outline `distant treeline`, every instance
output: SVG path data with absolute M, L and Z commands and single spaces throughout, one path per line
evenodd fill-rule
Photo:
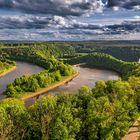
M 130 61 L 130 62 L 134 61 L 138 61 L 140 57 L 140 41 L 94 41 L 90 42 L 86 41 L 87 42 L 13 42 L 5 42 L 1 43 L 1 47 L 0 48 L 3 46 L 4 47 L 10 47 L 14 48 L 21 47 L 28 47 L 33 48 L 31 47 L 38 48 L 47 48 L 48 52 L 52 47 L 52 50 L 57 50 L 56 53 L 60 53 L 56 55 L 63 57 L 63 54 L 66 54 L 66 56 L 71 56 L 78 55 L 74 53 L 83 53 L 81 54 L 88 53 L 95 53 L 93 52 L 105 53 L 109 54 L 119 59 L 126 61 Z M 54 53 L 53 51 L 52 53 Z
M 76 52 L 83 53 L 95 53 L 93 52 L 105 53 L 109 54 L 119 59 L 126 61 L 131 61 L 129 62 L 136 61 L 137 61 L 137 63 L 140 57 L 140 47 L 105 47 L 99 46 L 101 47 L 89 46 L 80 46 L 76 48 Z

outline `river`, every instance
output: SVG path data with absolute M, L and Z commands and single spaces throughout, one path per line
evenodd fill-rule
M 8 84 L 13 82 L 15 78 L 20 77 L 24 75 L 30 74 L 34 74 L 39 72 L 45 69 L 43 69 L 43 68 L 33 64 L 24 62 L 16 62 L 16 64 L 17 68 L 13 71 L 2 77 L 0 77 L 0 92 L 1 94 L 5 91 L 6 87 Z M 4 95 L 0 95 L 0 99 L 5 98 L 5 97 Z
M 40 96 L 40 97 L 45 96 L 49 94 L 54 94 L 67 92 L 72 93 L 76 93 L 80 87 L 84 85 L 88 86 L 92 88 L 95 86 L 95 82 L 99 80 L 115 80 L 119 78 L 119 74 L 113 71 L 100 69 L 94 68 L 77 67 L 76 66 L 74 67 L 79 73 L 79 75 L 71 81 L 68 83 L 57 88 L 56 88 L 53 90 Z M 0 77 L 0 93 L 4 92 L 6 88 L 6 87 L 9 83 L 13 82 L 15 78 L 20 77 L 24 75 L 30 74 L 34 74 L 39 72 L 43 70 L 45 70 L 44 69 L 40 67 L 29 63 L 23 62 L 17 62 L 17 66 L 16 70 L 13 71 L 2 77 Z M 34 102 L 34 99 L 28 99 L 27 101 L 26 99 L 26 104 L 30 105 L 31 104 Z M 0 99 L 5 98 L 5 96 L 1 94 L 0 97 Z
M 89 87 L 92 88 L 95 86 L 95 82 L 99 80 L 117 80 L 119 76 L 117 75 L 119 74 L 113 71 L 100 69 L 92 68 L 94 69 L 82 67 L 74 67 L 79 73 L 79 75 L 74 79 L 68 83 L 53 90 L 48 93 L 56 93 L 71 92 L 73 93 L 78 91 L 79 88 L 84 85 Z
M 88 86 L 92 88 L 94 88 L 95 84 L 96 81 L 101 80 L 116 80 L 120 78 L 119 74 L 113 71 L 101 69 L 94 68 L 90 69 L 92 68 L 78 67 L 74 67 L 79 73 L 79 75 L 71 81 L 68 83 L 59 87 L 54 89 L 54 90 L 48 92 L 41 95 L 40 95 L 39 99 L 40 98 L 43 96 L 47 96 L 49 94 L 53 94 L 70 93 L 77 93 L 78 89 L 82 86 L 84 85 Z M 34 98 L 30 98 L 32 99 L 27 99 L 26 102 L 26 106 L 31 106 L 29 105 L 33 104 L 36 99 Z

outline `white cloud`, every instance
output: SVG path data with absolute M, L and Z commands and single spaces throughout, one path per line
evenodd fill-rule
M 116 11 L 120 10 L 119 9 L 119 7 L 117 6 L 113 6 L 113 10 Z
M 133 17 L 135 18 L 133 19 L 140 20 L 140 16 L 137 15 Z

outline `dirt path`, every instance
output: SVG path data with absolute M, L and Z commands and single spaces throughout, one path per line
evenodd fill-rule
M 140 129 L 139 131 L 140 123 L 140 117 L 133 125 L 129 130 L 127 134 L 121 139 L 124 140 L 138 140 L 138 138 L 140 135 Z

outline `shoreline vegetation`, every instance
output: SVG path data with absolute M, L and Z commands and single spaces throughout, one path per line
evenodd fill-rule
M 1 73 L 0 74 L 0 78 L 15 70 L 16 68 L 16 66 L 14 66 L 6 70 Z
M 124 140 L 139 140 L 140 138 L 139 123 L 140 125 L 140 117 L 136 118 L 134 122 L 127 132 L 126 135 L 121 139 Z
M 76 77 L 77 77 L 79 73 L 78 72 L 77 70 L 75 73 L 76 74 L 70 75 L 72 76 L 63 77 L 63 79 L 61 81 L 54 83 L 48 87 L 39 89 L 39 90 L 33 93 L 30 93 L 29 96 L 27 92 L 27 95 L 23 95 L 23 97 L 19 97 L 19 99 L 24 100 L 31 99 L 29 98 L 37 97 L 44 94 L 45 93 L 50 91 L 58 87 L 63 85 L 72 80 Z
M 9 73 L 16 69 L 16 63 L 14 61 L 1 57 L 0 58 L 0 77 L 4 76 Z

